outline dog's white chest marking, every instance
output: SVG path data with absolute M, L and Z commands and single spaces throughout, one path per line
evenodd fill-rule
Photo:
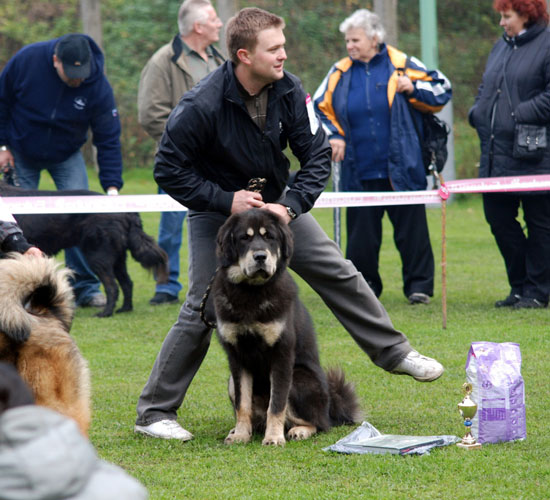
M 282 321 L 273 321 L 266 323 L 255 322 L 248 324 L 223 322 L 218 323 L 218 330 L 223 339 L 230 344 L 235 345 L 237 344 L 239 335 L 243 335 L 253 333 L 263 338 L 263 339 L 269 346 L 273 346 L 280 337 L 283 331 L 285 323 Z

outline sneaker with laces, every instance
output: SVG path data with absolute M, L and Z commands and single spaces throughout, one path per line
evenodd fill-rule
M 166 439 L 173 439 L 183 441 L 188 441 L 193 439 L 193 435 L 174 420 L 164 419 L 165 420 L 158 421 L 146 426 L 135 425 L 134 432 L 157 438 Z
M 408 296 L 409 303 L 413 305 L 420 304 L 428 304 L 430 303 L 430 299 L 428 295 L 424 293 L 420 292 L 414 292 Z
M 444 371 L 444 367 L 436 360 L 422 355 L 413 349 L 396 367 L 392 372 L 395 374 L 403 374 L 411 376 L 417 381 L 426 382 L 430 382 L 440 377 Z

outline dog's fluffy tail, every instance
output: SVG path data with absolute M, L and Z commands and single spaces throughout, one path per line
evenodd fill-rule
M 153 271 L 157 282 L 165 284 L 168 280 L 168 257 L 165 251 L 157 244 L 155 240 L 144 232 L 139 214 L 132 214 L 136 216 L 130 219 L 130 225 L 128 233 L 128 245 L 133 258 L 139 262 L 145 269 Z
M 329 409 L 329 415 L 332 426 L 340 426 L 340 425 L 357 423 L 361 421 L 363 416 L 355 390 L 353 383 L 346 382 L 344 372 L 340 369 L 334 368 L 327 370 L 327 378 L 329 389 L 330 402 Z
M 73 316 L 73 293 L 68 280 L 71 271 L 64 269 L 60 269 L 60 264 L 52 258 L 44 258 L 14 254 L 9 254 L 10 258 L 0 259 L 0 331 L 17 344 L 26 341 L 30 334 L 33 323 L 37 321 L 37 317 L 56 317 L 63 325 L 69 332 Z

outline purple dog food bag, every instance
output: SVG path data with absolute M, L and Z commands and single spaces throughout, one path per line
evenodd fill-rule
M 503 343 L 481 342 L 472 342 L 466 364 L 466 371 L 467 381 L 473 385 L 472 399 L 478 406 L 477 412 L 472 421 L 472 435 L 481 443 L 493 443 L 523 439 L 526 437 L 526 421 L 524 383 L 521 373 L 521 356 L 519 344 L 509 342 Z

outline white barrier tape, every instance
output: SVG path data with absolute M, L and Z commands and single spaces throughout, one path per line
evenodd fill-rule
M 86 213 L 106 213 L 187 211 L 187 209 L 168 195 L 128 195 L 106 196 L 102 195 L 94 196 L 59 196 L 37 197 L 6 197 L 2 198 L 5 204 L 13 214 L 47 214 Z
M 325 208 L 425 204 L 440 204 L 442 199 L 447 199 L 452 193 L 466 193 L 528 191 L 550 190 L 550 175 L 528 176 L 471 179 L 448 181 L 440 190 L 396 192 L 329 192 L 321 194 L 315 204 L 315 208 Z M 46 214 L 85 213 L 155 212 L 186 211 L 188 210 L 168 195 L 161 195 L 75 196 L 25 197 L 2 197 L 6 210 L 14 214 Z
M 0 199 L 0 220 L 6 222 L 16 222 L 12 214 L 9 209 L 3 202 L 1 198 Z
M 366 206 L 428 204 L 437 204 L 441 202 L 441 197 L 436 189 L 431 191 L 384 192 L 350 192 L 324 193 L 320 196 L 315 204 L 315 208 L 354 207 Z

